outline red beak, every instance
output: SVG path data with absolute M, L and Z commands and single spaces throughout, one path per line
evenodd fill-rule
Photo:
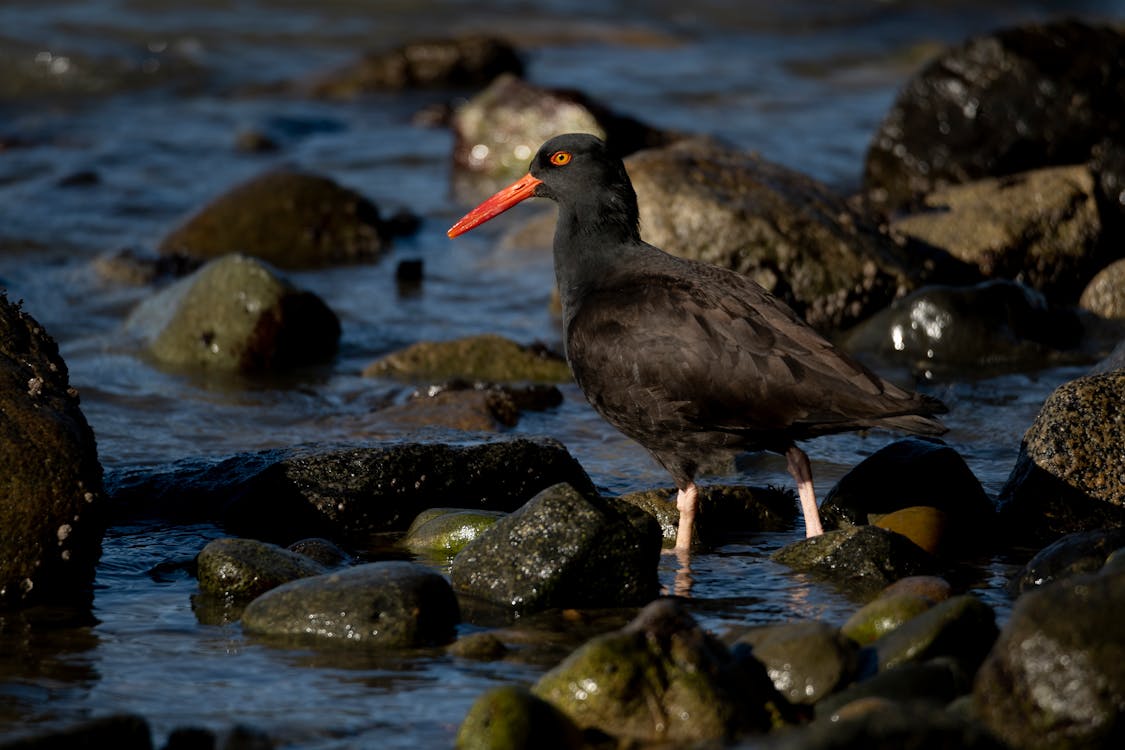
M 542 181 L 528 174 L 487 199 L 467 214 L 446 232 L 451 239 L 464 233 L 506 211 L 524 200 L 534 196 L 535 189 Z

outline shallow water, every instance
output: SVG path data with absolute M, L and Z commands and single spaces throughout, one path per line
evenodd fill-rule
M 1057 2 L 851 2 L 731 3 L 442 2 L 109 0 L 62 2 L 7 0 L 0 6 L 0 66 L 39 79 L 39 95 L 29 96 L 1 81 L 0 166 L 0 284 L 58 340 L 108 471 L 268 447 L 372 436 L 364 417 L 377 405 L 406 396 L 402 386 L 359 377 L 360 368 L 382 353 L 412 341 L 493 331 L 526 342 L 559 343 L 556 323 L 549 313 L 550 258 L 515 254 L 494 242 L 504 227 L 491 225 L 450 244 L 443 232 L 467 207 L 451 195 L 449 133 L 411 125 L 412 114 L 447 93 L 372 96 L 349 104 L 245 93 L 253 86 L 317 73 L 405 39 L 487 29 L 524 39 L 532 82 L 575 87 L 653 125 L 716 134 L 844 190 L 856 186 L 868 140 L 905 78 L 940 46 L 993 27 L 1047 18 Z M 151 722 L 159 742 L 175 726 L 262 727 L 287 746 L 309 748 L 447 746 L 471 701 L 492 684 L 533 681 L 545 665 L 508 661 L 478 665 L 434 652 L 358 656 L 279 649 L 245 638 L 236 624 L 203 624 L 193 610 L 194 580 L 169 563 L 186 561 L 221 530 L 212 527 L 128 526 L 109 531 L 97 580 L 93 626 L 0 633 L 0 691 L 0 734 L 120 711 L 138 712 Z M 186 215 L 226 188 L 281 162 L 327 174 L 369 196 L 388 214 L 405 206 L 425 218 L 422 230 L 377 264 L 288 275 L 299 285 L 319 293 L 342 318 L 342 352 L 331 365 L 273 381 L 193 376 L 159 369 L 139 355 L 121 327 L 130 308 L 152 290 L 114 285 L 99 278 L 90 261 L 122 247 L 150 248 Z M 855 607 L 844 598 L 768 561 L 769 552 L 796 538 L 796 531 L 739 538 L 694 560 L 693 609 L 717 633 L 735 625 L 812 617 L 840 623 Z M 923 385 L 951 406 L 949 440 L 993 495 L 1010 472 L 1023 433 L 1048 393 L 1082 367 L 984 377 L 944 377 Z M 641 450 L 599 421 L 572 386 L 558 410 L 527 414 L 512 433 L 552 435 L 564 442 L 600 486 L 611 492 L 666 485 L 668 479 Z M 808 446 L 821 496 L 854 464 L 893 439 L 892 435 L 827 437 Z M 984 560 L 976 589 L 1004 618 L 1009 604 L 1001 589 L 1011 562 Z M 399 295 L 393 277 L 398 259 L 424 259 L 427 275 L 419 294 Z M 236 135 L 247 128 L 268 132 L 283 144 L 276 155 L 244 154 L 233 149 Z M 745 481 L 790 485 L 780 458 L 751 458 Z M 1064 8 L 1091 17 L 1125 18 L 1125 3 L 1080 1 Z M 100 178 L 93 186 L 61 187 L 60 180 L 90 170 Z M 660 572 L 666 586 L 675 574 L 670 558 Z

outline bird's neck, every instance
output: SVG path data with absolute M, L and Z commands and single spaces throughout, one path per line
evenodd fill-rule
M 646 247 L 640 238 L 635 207 L 607 205 L 604 201 L 586 206 L 582 204 L 560 206 L 554 242 L 554 266 L 565 318 L 569 319 L 575 307 L 584 296 L 604 285 L 630 263 L 630 256 Z

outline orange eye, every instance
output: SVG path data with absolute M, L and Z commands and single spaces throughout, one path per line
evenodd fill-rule
M 556 166 L 562 166 L 568 164 L 572 158 L 572 154 L 567 151 L 558 151 L 551 155 L 549 161 Z

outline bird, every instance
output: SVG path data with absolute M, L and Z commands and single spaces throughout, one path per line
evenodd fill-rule
M 941 435 L 947 428 L 934 416 L 948 411 L 940 400 L 889 383 L 822 336 L 779 299 L 748 277 L 724 267 L 674 256 L 642 240 L 636 194 L 623 162 L 594 134 L 570 133 L 548 139 L 533 157 L 527 174 L 479 204 L 446 232 L 453 239 L 532 197 L 550 199 L 558 205 L 552 260 L 562 306 L 563 350 L 576 382 L 592 407 L 604 420 L 646 449 L 674 480 L 679 519 L 674 550 L 681 554 L 690 551 L 700 502 L 696 474 L 716 453 L 769 452 L 783 455 L 796 485 L 807 538 L 823 533 L 809 459 L 797 442 L 835 433 L 884 428 L 922 435 Z

